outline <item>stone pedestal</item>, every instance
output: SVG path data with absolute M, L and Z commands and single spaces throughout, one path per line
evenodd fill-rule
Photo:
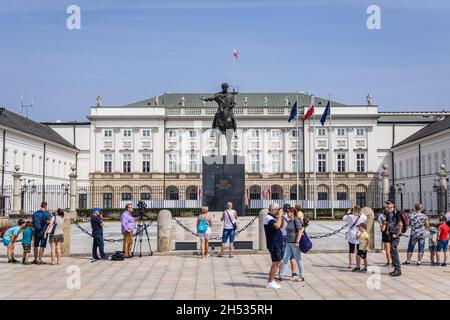
M 268 213 L 268 209 L 261 209 L 259 213 L 259 246 L 258 248 L 261 252 L 261 250 L 265 250 L 267 249 L 265 233 L 264 226 L 264 222 L 265 218 Z
M 77 180 L 76 167 L 73 165 L 71 168 L 72 172 L 69 174 L 70 182 L 70 193 L 69 212 L 66 213 L 64 217 L 64 231 L 63 229 L 64 237 L 64 242 L 62 246 L 62 253 L 67 255 L 70 254 L 71 242 L 71 238 L 72 228 L 71 223 L 72 219 L 76 219 L 77 214 L 76 211 L 76 207 L 77 185 Z
M 171 251 L 172 247 L 172 216 L 169 210 L 161 210 L 158 215 L 157 220 L 157 252 L 167 252 Z
M 241 156 L 205 156 L 203 159 L 203 170 L 202 174 L 203 180 L 203 204 L 209 207 L 209 211 L 215 211 L 222 212 L 226 207 L 226 203 L 230 201 L 233 203 L 233 209 L 237 211 L 238 215 L 241 216 L 245 214 L 245 159 Z

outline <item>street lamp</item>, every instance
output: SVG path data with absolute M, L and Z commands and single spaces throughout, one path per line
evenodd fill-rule
M 405 183 L 397 183 L 396 185 L 398 193 L 400 194 L 400 208 L 402 212 L 403 210 L 403 191 L 402 187 L 406 186 L 405 185 Z

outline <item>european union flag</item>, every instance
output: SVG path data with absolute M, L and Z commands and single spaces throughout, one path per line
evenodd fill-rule
M 321 117 L 320 122 L 322 125 L 322 127 L 325 123 L 327 118 L 330 114 L 331 113 L 330 100 L 329 100 Z
M 294 105 L 292 107 L 290 115 L 288 121 L 289 122 L 297 117 L 297 101 L 295 101 Z

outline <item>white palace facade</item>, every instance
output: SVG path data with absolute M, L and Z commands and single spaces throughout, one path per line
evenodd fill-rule
M 236 99 L 237 105 L 234 111 L 237 120 L 238 132 L 232 143 L 232 153 L 245 156 L 246 180 L 246 197 L 248 201 L 292 200 L 296 199 L 297 181 L 299 185 L 299 199 L 314 200 L 314 183 L 316 179 L 316 199 L 323 201 L 336 200 L 377 207 L 381 204 L 380 175 L 383 163 L 389 166 L 391 180 L 394 163 L 391 148 L 428 125 L 446 116 L 447 112 L 379 112 L 377 105 L 348 105 L 332 101 L 330 118 L 324 127 L 318 122 L 328 100 L 316 97 L 315 118 L 303 122 L 302 117 L 310 103 L 310 96 L 304 94 L 286 93 L 239 93 Z M 98 196 L 95 205 L 116 207 L 126 201 L 136 201 L 141 199 L 196 200 L 201 198 L 202 173 L 202 156 L 216 154 L 215 141 L 210 135 L 211 123 L 217 108 L 214 102 L 202 102 L 201 98 L 212 93 L 165 93 L 165 94 L 125 106 L 91 106 L 87 123 L 46 123 L 52 128 L 76 146 L 79 151 L 76 159 L 79 184 L 97 190 Z M 299 122 L 288 120 L 293 102 L 299 100 Z

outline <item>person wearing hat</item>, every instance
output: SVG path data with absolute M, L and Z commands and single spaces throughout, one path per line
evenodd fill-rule
M 104 252 L 103 226 L 103 223 L 101 214 L 104 212 L 99 208 L 93 208 L 93 212 L 91 217 L 91 221 L 92 233 L 93 241 L 92 256 L 94 260 L 106 260 L 107 258 Z M 100 252 L 100 259 L 97 254 L 97 250 L 101 251 Z

